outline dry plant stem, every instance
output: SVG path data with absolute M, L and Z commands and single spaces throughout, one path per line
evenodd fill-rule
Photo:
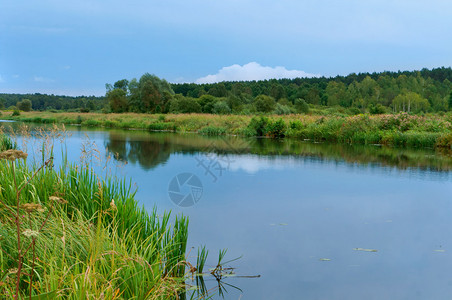
M 19 219 L 20 213 L 19 214 L 20 200 L 20 192 L 16 192 L 16 215 L 15 217 L 17 233 L 18 257 L 17 261 L 18 263 L 18 269 L 16 275 L 16 287 L 15 300 L 19 300 L 19 288 L 21 275 L 22 261 L 21 245 L 20 230 L 21 228 Z M 14 181 L 15 186 L 15 190 L 18 191 L 17 181 L 16 180 L 15 167 L 15 163 L 13 160 L 12 165 L 12 170 Z
M 33 256 L 32 262 L 32 266 L 30 274 L 30 281 L 29 296 L 29 300 L 33 299 L 32 298 L 32 285 L 34 272 L 35 260 L 36 255 L 35 252 L 35 241 L 34 239 L 32 243 L 33 245 L 33 253 L 32 258 Z
M 15 163 L 16 162 L 12 161 L 12 170 L 14 181 L 15 188 L 16 192 L 16 212 L 15 219 L 17 235 L 17 246 L 18 252 L 16 280 L 16 291 L 14 297 L 15 300 L 19 300 L 19 291 L 21 274 L 22 272 L 23 258 L 31 247 L 33 245 L 33 265 L 31 274 L 28 274 L 32 280 L 34 265 L 35 257 L 34 244 L 35 246 L 36 237 L 33 237 L 32 241 L 25 251 L 22 252 L 21 241 L 21 234 L 20 211 L 19 212 L 20 204 L 20 195 L 24 187 L 27 186 L 40 170 L 49 165 L 53 158 L 51 157 L 41 166 L 39 167 L 27 181 L 26 183 L 22 185 L 20 189 L 18 187 L 16 177 L 15 167 Z M 38 232 L 40 232 L 45 225 L 49 217 L 52 212 L 53 207 L 53 203 L 44 221 L 39 228 Z M 31 297 L 32 285 L 32 281 L 30 279 L 30 299 Z

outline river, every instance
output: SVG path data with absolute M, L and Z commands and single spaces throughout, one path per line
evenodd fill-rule
M 70 161 L 79 162 L 83 143 L 86 154 L 97 153 L 103 162 L 97 166 L 98 173 L 129 177 L 137 188 L 137 200 L 149 210 L 156 206 L 159 213 L 169 209 L 174 214 L 189 215 L 188 259 L 195 263 L 197 247 L 204 245 L 209 249 L 208 266 L 215 266 L 219 249 L 227 248 L 226 260 L 242 257 L 228 265 L 234 267 L 236 276 L 225 278 L 223 288 L 225 299 L 442 299 L 452 296 L 452 157 L 427 149 L 422 150 L 392 149 L 379 146 L 360 146 L 316 144 L 305 141 L 257 139 L 243 139 L 235 137 L 210 138 L 193 134 L 153 133 L 138 131 L 67 127 L 69 135 L 64 142 Z M 29 143 L 35 138 L 27 139 L 18 133 L 18 144 Z M 206 278 L 208 288 L 214 288 L 217 282 Z M 106 156 L 110 153 L 112 158 L 105 169 Z M 29 145 L 28 152 L 40 149 Z M 4 127 L 20 125 L 3 123 Z M 256 279 L 241 276 L 258 276 Z

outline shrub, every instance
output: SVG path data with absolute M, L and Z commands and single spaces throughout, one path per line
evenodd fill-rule
M 270 122 L 268 118 L 266 117 L 261 116 L 260 118 L 254 117 L 251 119 L 249 125 L 248 123 L 248 127 L 254 134 L 252 135 L 259 136 L 265 136 L 267 133 L 267 126 Z
M 224 101 L 217 101 L 213 106 L 212 112 L 216 114 L 222 114 L 220 115 L 229 114 L 231 113 L 231 110 L 227 103 Z
M 15 116 L 20 116 L 20 111 L 16 109 L 15 109 L 12 114 L 13 118 Z
M 266 113 L 271 112 L 274 110 L 275 106 L 275 102 L 274 98 L 269 96 L 264 95 L 260 95 L 256 97 L 254 103 L 255 107 L 258 112 L 262 112 Z
M 154 131 L 177 131 L 177 127 L 174 122 L 158 122 L 154 123 L 151 123 L 148 128 L 149 130 Z
M 277 138 L 282 138 L 285 136 L 286 126 L 285 122 L 280 118 L 280 119 L 274 122 L 269 123 L 267 126 L 267 134 L 272 137 Z
M 296 99 L 294 105 L 295 103 L 295 107 L 298 113 L 305 113 L 305 114 L 309 113 L 310 108 L 309 107 L 305 100 L 301 99 Z
M 374 115 L 375 114 L 383 114 L 386 112 L 386 108 L 383 105 L 379 104 L 375 104 L 377 105 L 370 104 L 368 108 L 369 109 L 369 113 Z
M 206 126 L 198 131 L 198 133 L 205 135 L 213 136 L 222 135 L 226 134 L 226 129 L 223 127 L 210 126 Z
M 197 101 L 192 98 L 186 97 L 180 95 L 176 95 L 170 102 L 170 112 L 175 113 L 198 113 L 202 111 L 201 106 Z
M 17 102 L 17 108 L 23 111 L 27 111 L 25 112 L 31 111 L 32 107 L 32 103 L 31 100 L 27 99 L 26 99 L 21 100 L 23 101 Z
M 277 102 L 275 110 L 275 114 L 282 115 L 286 115 L 291 113 L 291 109 L 287 105 L 283 105 Z

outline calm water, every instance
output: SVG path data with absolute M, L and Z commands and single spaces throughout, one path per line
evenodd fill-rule
M 395 150 L 375 146 L 361 147 L 315 144 L 298 141 L 274 141 L 263 139 L 209 138 L 191 134 L 185 135 L 112 130 L 97 130 L 69 128 L 71 135 L 65 142 L 69 150 L 69 159 L 75 161 L 80 159 L 82 143 L 96 145 L 104 159 L 107 150 L 117 154 L 119 169 L 111 162 L 112 173 L 131 178 L 138 188 L 137 198 L 148 210 L 157 205 L 158 211 L 170 210 L 188 215 L 190 220 L 188 245 L 195 248 L 189 256 L 195 262 L 196 247 L 205 244 L 210 251 L 208 266 L 215 266 L 219 249 L 228 248 L 226 260 L 242 256 L 240 260 L 231 263 L 238 275 L 260 275 L 260 278 L 228 278 L 225 282 L 240 288 L 242 292 L 226 285 L 225 299 L 336 299 L 444 299 L 452 296 L 452 158 L 429 150 Z M 203 188 L 202 196 L 194 206 L 183 208 L 175 205 L 170 199 L 168 191 L 170 181 L 181 172 L 195 174 L 201 181 Z M 358 251 L 354 248 L 374 249 L 378 252 Z M 190 191 L 185 186 L 180 193 Z M 98 166 L 99 173 L 107 171 Z

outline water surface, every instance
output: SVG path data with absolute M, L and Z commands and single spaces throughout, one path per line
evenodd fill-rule
M 277 141 L 265 139 L 209 138 L 193 134 L 186 135 L 115 130 L 97 130 L 73 127 L 68 129 L 71 135 L 65 142 L 70 161 L 80 161 L 82 145 L 98 148 L 100 157 L 104 158 L 108 152 L 116 155 L 106 170 L 101 165 L 96 169 L 103 173 L 110 168 L 112 173 L 130 178 L 138 186 L 137 199 L 149 210 L 156 206 L 160 212 L 168 210 L 190 216 L 188 247 L 195 247 L 188 258 L 194 261 L 197 247 L 205 244 L 210 251 L 208 265 L 215 266 L 218 249 L 228 248 L 227 259 L 243 256 L 231 264 L 239 275 L 261 275 L 260 279 L 230 278 L 225 282 L 239 287 L 243 292 L 227 286 L 226 299 L 315 299 L 443 299 L 452 296 L 452 183 L 451 179 L 452 157 L 428 149 L 418 150 L 389 149 L 377 146 L 361 147 L 320 144 L 290 140 Z M 179 173 L 193 173 L 201 180 L 203 187 L 202 197 L 194 206 L 183 208 L 175 205 L 170 199 L 168 193 L 169 182 Z M 374 249 L 378 252 L 359 251 L 355 248 Z

